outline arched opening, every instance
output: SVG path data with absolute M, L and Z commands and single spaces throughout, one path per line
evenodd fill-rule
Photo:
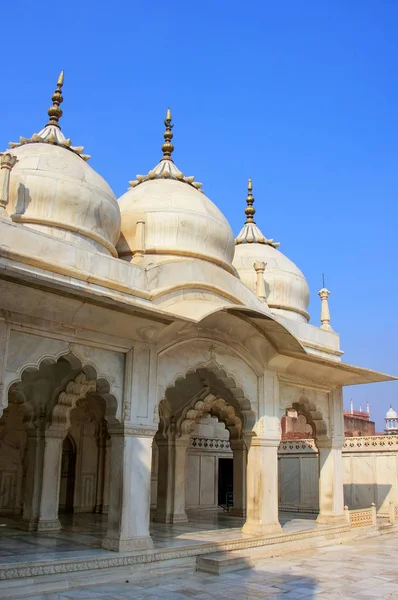
M 31 416 L 31 411 L 22 394 L 15 391 L 9 393 L 9 403 L 0 420 L 0 515 L 5 516 L 19 516 L 22 510 L 25 486 L 26 473 L 25 462 L 28 443 L 28 432 Z
M 281 420 L 281 441 L 278 453 L 278 493 L 279 507 L 282 522 L 292 518 L 298 514 L 302 517 L 307 514 L 309 518 L 315 518 L 319 511 L 319 453 L 316 443 L 316 427 L 310 415 L 306 410 L 304 403 L 296 402 L 287 408 Z
M 152 499 L 153 519 L 158 522 L 173 523 L 210 519 L 235 516 L 245 517 L 245 482 L 246 456 L 243 436 L 245 431 L 250 430 L 255 421 L 254 414 L 240 387 L 222 371 L 203 367 L 190 372 L 183 378 L 179 378 L 173 386 L 169 387 L 159 405 L 160 423 L 153 445 Z M 240 527 L 244 522 L 237 522 L 231 526 Z
M 108 492 L 110 443 L 107 422 L 116 423 L 117 401 L 110 391 L 108 381 L 98 377 L 93 366 L 82 366 L 71 353 L 56 360 L 44 359 L 37 368 L 30 366 L 22 370 L 20 380 L 11 384 L 8 393 L 8 405 L 0 420 L 0 516 L 7 519 L 7 526 L 27 529 L 37 535 L 56 534 L 62 528 L 75 532 L 77 523 L 80 531 L 79 513 L 100 513 L 97 519 L 89 520 L 86 515 L 80 519 L 87 533 L 94 534 L 93 540 L 99 546 L 106 530 Z

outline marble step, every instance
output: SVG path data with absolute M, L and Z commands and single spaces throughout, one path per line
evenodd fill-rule
M 240 550 L 214 553 L 197 556 L 196 561 L 196 571 L 205 572 L 210 574 L 221 575 L 232 572 L 253 568 L 265 559 L 316 547 L 321 547 L 334 544 L 343 544 L 351 535 L 349 534 L 335 535 L 337 536 L 324 535 L 320 535 L 310 539 L 302 539 L 295 542 L 274 544 L 270 546 Z

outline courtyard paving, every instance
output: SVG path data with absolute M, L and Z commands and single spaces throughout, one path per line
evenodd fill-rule
M 316 550 L 291 553 L 279 558 L 266 559 L 254 569 L 218 576 L 194 572 L 187 572 L 155 578 L 152 574 L 149 579 L 132 583 L 123 582 L 75 589 L 65 592 L 31 596 L 23 600 L 79 600 L 95 598 L 99 600 L 241 600 L 335 600 L 339 599 L 352 600 L 378 599 L 383 600 L 398 600 L 398 534 L 390 534 L 356 541 L 348 544 L 331 546 Z

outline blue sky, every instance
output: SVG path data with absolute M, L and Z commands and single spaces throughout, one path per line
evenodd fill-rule
M 281 242 L 280 249 L 301 267 L 311 286 L 311 323 L 319 323 L 321 274 L 325 272 L 334 329 L 340 333 L 345 361 L 398 375 L 397 247 L 398 141 L 398 87 L 396 75 L 398 52 L 398 4 L 392 0 L 319 0 L 253 1 L 117 1 L 110 3 L 88 0 L 52 4 L 39 0 L 23 0 L 2 15 L 2 37 L 1 144 L 34 133 L 46 123 L 46 111 L 60 69 L 65 69 L 63 132 L 92 156 L 90 164 L 105 177 L 119 197 L 135 174 L 146 172 L 159 160 L 165 110 L 170 104 L 174 121 L 175 160 L 181 170 L 203 182 L 205 193 L 224 211 L 236 234 L 242 225 L 247 176 L 253 177 L 258 222 L 264 234 Z M 345 389 L 345 403 L 369 401 L 379 430 L 383 428 L 383 416 L 391 402 L 398 411 L 398 383 L 354 387 Z

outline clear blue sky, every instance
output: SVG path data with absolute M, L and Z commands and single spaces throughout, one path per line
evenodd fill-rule
M 398 3 L 391 0 L 312 0 L 276 2 L 265 0 L 195 2 L 146 0 L 105 2 L 88 0 L 48 4 L 42 0 L 21 0 L 2 13 L 2 36 L 1 144 L 34 133 L 46 123 L 46 111 L 60 69 L 65 69 L 63 132 L 92 155 L 91 165 L 105 177 L 119 197 L 127 188 L 129 180 L 153 167 L 160 157 L 165 109 L 170 105 L 174 119 L 175 160 L 181 170 L 203 182 L 205 192 L 222 209 L 236 233 L 242 225 L 247 176 L 253 177 L 258 222 L 265 235 L 281 241 L 281 250 L 299 265 L 310 283 L 312 323 L 318 324 L 321 272 L 325 272 L 327 286 L 333 291 L 330 300 L 333 327 L 340 333 L 345 361 L 398 375 L 397 247 L 398 143 L 398 89 L 397 76 L 398 42 Z M 345 404 L 352 396 L 357 404 L 369 400 L 379 431 L 383 426 L 383 416 L 391 401 L 398 411 L 398 382 L 345 389 Z

